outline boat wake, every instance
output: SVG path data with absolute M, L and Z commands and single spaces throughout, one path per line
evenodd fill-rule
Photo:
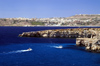
M 60 49 L 64 47 L 62 46 L 52 46 L 55 48 L 59 48 Z
M 21 53 L 25 52 L 32 51 L 32 49 L 27 49 L 25 50 L 20 50 L 7 52 L 0 53 L 1 54 L 8 54 L 17 53 Z

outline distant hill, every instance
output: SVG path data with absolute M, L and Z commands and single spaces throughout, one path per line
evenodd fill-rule
M 92 18 L 90 19 L 95 18 L 100 18 L 100 14 L 90 14 L 92 15 L 84 14 L 78 14 L 80 15 L 75 15 L 70 17 L 66 17 L 69 19 L 70 18 L 76 19 L 75 18 L 77 19 L 84 18 Z
M 69 17 L 62 17 L 58 18 L 60 17 L 56 18 L 58 17 L 50 18 L 0 18 L 0 26 L 100 26 L 100 14 L 90 14 L 92 15 L 84 14 L 78 14 L 80 15 L 76 15 Z

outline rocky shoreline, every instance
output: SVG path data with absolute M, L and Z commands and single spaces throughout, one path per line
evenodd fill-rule
M 21 34 L 18 35 L 21 37 L 41 37 L 54 38 L 96 38 L 99 33 L 100 29 L 98 28 L 72 28 L 70 29 L 63 29 L 49 30 L 38 31 L 28 32 L 24 32 Z
M 86 50 L 90 52 L 93 52 L 100 53 L 100 39 L 87 38 L 77 38 L 76 41 L 76 45 L 79 46 L 85 47 L 85 51 Z
M 71 28 L 69 29 L 63 29 L 49 30 L 38 31 L 28 32 L 24 32 L 21 34 L 19 34 L 19 37 L 36 37 L 51 38 L 76 38 L 76 44 L 77 46 L 81 46 L 85 47 L 87 51 L 96 52 L 100 52 L 100 41 L 99 43 L 100 39 L 99 41 L 100 37 L 100 28 Z

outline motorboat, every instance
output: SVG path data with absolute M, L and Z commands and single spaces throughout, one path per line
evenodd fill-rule
M 63 48 L 63 46 L 58 46 L 55 48 Z
M 59 46 L 58 48 L 63 48 L 63 46 Z
M 33 50 L 30 48 L 26 50 L 31 51 Z

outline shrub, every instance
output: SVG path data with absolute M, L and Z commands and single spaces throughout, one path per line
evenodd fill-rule
M 36 22 L 34 21 L 30 23 L 33 25 L 44 25 L 44 23 L 42 22 Z

